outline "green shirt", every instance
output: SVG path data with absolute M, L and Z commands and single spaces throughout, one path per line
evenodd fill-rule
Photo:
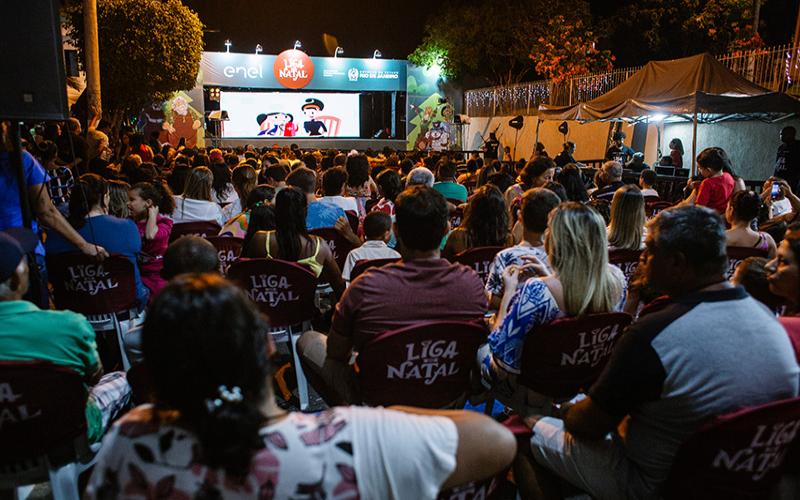
M 70 311 L 60 311 L 42 310 L 32 303 L 25 301 L 0 301 L 0 360 L 11 361 L 41 360 L 72 369 L 87 380 L 98 370 L 99 363 L 94 330 L 84 316 Z M 101 414 L 91 399 L 87 404 L 86 416 L 90 441 L 99 440 L 103 432 Z
M 466 202 L 468 195 L 467 189 L 462 185 L 452 182 L 438 182 L 433 185 L 433 189 L 439 192 L 447 199 L 458 200 L 462 202 Z

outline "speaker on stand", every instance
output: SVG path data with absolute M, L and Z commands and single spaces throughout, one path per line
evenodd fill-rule
M 510 127 L 515 129 L 515 138 L 513 151 L 512 156 L 512 160 L 516 161 L 516 150 L 518 138 L 518 132 L 522 129 L 523 125 L 523 116 L 519 115 L 509 120 L 508 124 Z

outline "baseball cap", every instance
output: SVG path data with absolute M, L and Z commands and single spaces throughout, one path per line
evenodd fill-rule
M 4 282 L 11 277 L 25 254 L 33 252 L 38 244 L 38 239 L 36 235 L 28 229 L 22 228 L 12 228 L 0 233 L 0 282 Z

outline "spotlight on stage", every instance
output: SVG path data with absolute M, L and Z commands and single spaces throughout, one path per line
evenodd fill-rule
M 297 39 L 294 43 L 293 49 L 296 50 L 302 48 L 302 43 L 298 40 Z
M 380 50 L 376 49 L 373 54 L 373 59 L 377 59 L 382 57 Z
M 341 46 L 337 46 L 334 52 L 334 58 L 338 58 L 338 56 L 343 54 L 343 49 Z
M 255 54 L 259 54 L 263 52 L 263 49 L 261 44 L 257 44 L 255 50 Z
M 226 39 L 224 44 L 226 48 L 226 53 L 228 53 L 230 52 L 230 48 L 232 45 L 232 44 L 229 39 Z

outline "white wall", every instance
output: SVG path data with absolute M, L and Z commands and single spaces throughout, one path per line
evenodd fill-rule
M 758 121 L 732 121 L 713 124 L 698 124 L 697 153 L 706 147 L 717 146 L 726 150 L 732 159 L 736 173 L 747 180 L 762 180 L 772 175 L 781 128 L 792 124 L 800 131 L 800 118 L 773 123 L 766 123 Z M 577 143 L 575 158 L 579 160 L 599 159 L 604 157 L 612 124 L 608 122 L 594 122 L 590 123 L 568 122 L 570 130 L 567 139 Z M 483 142 L 481 134 L 486 137 L 497 128 L 497 136 L 502 144 L 514 148 L 514 129 L 508 126 L 509 117 L 473 117 L 465 132 L 463 148 L 467 150 L 478 150 Z M 692 156 L 692 123 L 665 123 L 661 136 L 661 154 L 669 154 L 668 144 L 673 137 L 681 138 L 685 149 L 684 166 L 690 167 Z M 524 116 L 523 129 L 519 131 L 515 158 L 530 158 L 534 149 L 536 129 L 536 117 Z M 557 129 L 560 121 L 545 121 L 540 124 L 539 139 L 552 157 L 559 153 L 564 139 Z M 648 129 L 644 160 L 651 165 L 657 160 L 658 132 L 655 124 L 650 124 Z M 634 128 L 626 123 L 623 128 L 627 135 L 629 145 Z

